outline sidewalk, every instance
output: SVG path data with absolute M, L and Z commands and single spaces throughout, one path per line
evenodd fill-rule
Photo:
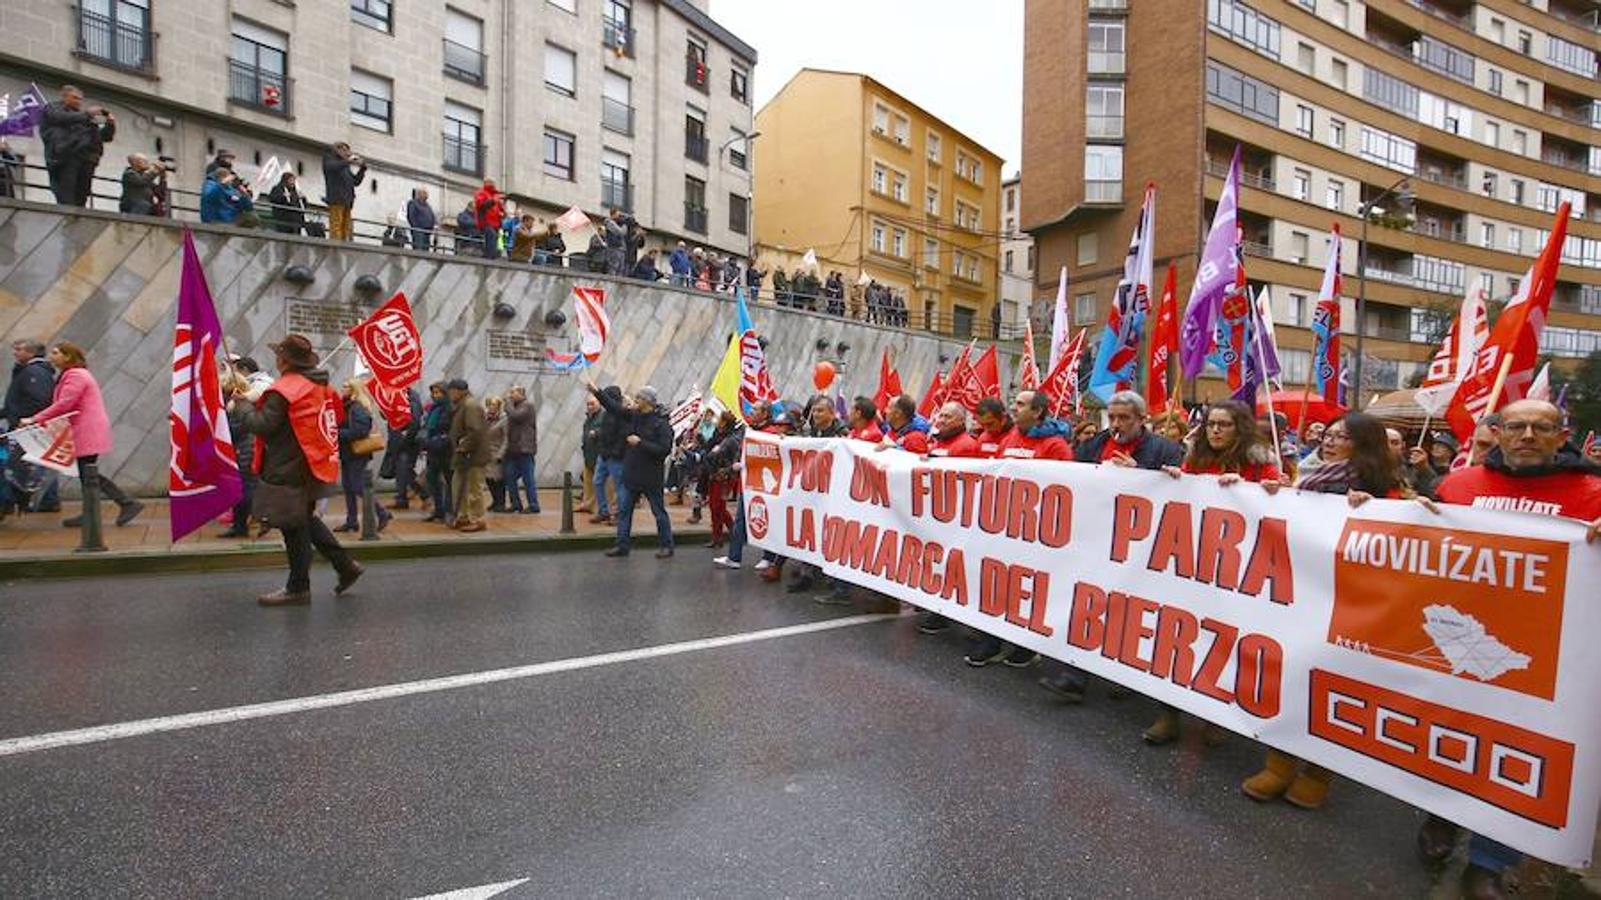
M 67 576 L 118 573 L 181 571 L 283 565 L 282 543 L 276 531 L 259 538 L 218 538 L 226 526 L 214 523 L 175 544 L 171 542 L 166 499 L 146 499 L 144 512 L 125 528 L 114 526 L 115 506 L 103 505 L 105 553 L 76 553 L 81 531 L 61 527 L 61 520 L 79 513 L 78 503 L 63 503 L 63 512 L 14 515 L 0 522 L 0 578 Z M 411 510 L 395 511 L 393 520 L 375 541 L 361 541 L 359 532 L 336 535 L 361 560 L 509 552 L 525 550 L 554 551 L 608 547 L 615 537 L 615 526 L 589 524 L 589 514 L 574 512 L 575 534 L 561 535 L 561 490 L 540 490 L 541 514 L 489 513 L 486 531 L 466 535 L 422 519 L 429 513 L 414 501 Z M 678 544 L 686 548 L 703 544 L 709 532 L 709 515 L 699 525 L 687 525 L 690 509 L 687 496 L 685 506 L 668 506 Z M 635 512 L 633 533 L 637 550 L 655 547 L 655 527 L 647 505 L 641 503 Z M 343 497 L 332 498 L 324 518 L 331 528 L 343 523 Z M 379 494 L 379 503 L 388 504 L 394 495 Z

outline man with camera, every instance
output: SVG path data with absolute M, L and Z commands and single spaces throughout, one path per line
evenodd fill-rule
M 102 106 L 83 107 L 84 94 L 77 86 L 67 85 L 61 89 L 61 99 L 46 106 L 38 132 L 43 143 L 50 187 L 59 204 L 80 207 L 86 206 L 91 192 L 93 175 L 103 152 L 104 144 L 114 140 L 116 126 L 114 116 Z
M 156 215 L 156 192 L 165 181 L 165 169 L 152 164 L 144 154 L 134 153 L 127 157 L 128 164 L 121 177 L 122 193 L 119 204 L 119 212 L 139 215 Z
M 362 157 L 353 153 L 347 142 L 337 142 L 324 153 L 322 166 L 325 182 L 325 194 L 324 199 L 328 209 L 328 235 L 332 240 L 349 241 L 353 235 L 352 211 L 355 198 L 355 189 L 364 179 L 367 167 Z

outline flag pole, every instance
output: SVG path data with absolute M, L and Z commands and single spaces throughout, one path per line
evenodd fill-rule
M 1422 449 L 1427 436 L 1429 432 L 1429 427 L 1432 421 L 1432 411 L 1426 409 L 1426 417 L 1420 433 L 1416 449 Z
M 1271 380 L 1266 372 L 1267 366 L 1265 352 L 1263 329 L 1257 328 L 1256 340 L 1258 360 L 1262 377 L 1262 386 L 1266 393 L 1268 415 L 1275 454 L 1280 453 L 1280 440 L 1277 428 L 1276 413 L 1272 397 Z M 1260 308 L 1254 300 L 1252 304 L 1254 324 L 1259 326 L 1261 322 Z
M 1507 354 L 1503 359 L 1499 368 L 1490 394 L 1488 403 L 1485 409 L 1486 414 L 1494 412 L 1501 395 L 1513 361 L 1513 354 Z

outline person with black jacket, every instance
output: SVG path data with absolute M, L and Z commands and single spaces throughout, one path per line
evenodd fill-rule
M 425 474 L 428 491 L 433 495 L 434 509 L 423 521 L 449 522 L 453 508 L 450 485 L 452 448 L 449 435 L 452 417 L 451 404 L 442 381 L 430 385 L 430 402 L 425 410 L 423 427 L 424 449 L 427 456 Z
M 537 240 L 534 261 L 535 265 L 545 265 L 559 268 L 565 266 L 566 245 L 556 222 L 549 222 L 545 232 Z
M 274 229 L 280 233 L 293 234 L 301 234 L 305 227 L 305 215 L 306 203 L 304 195 L 299 191 L 297 177 L 293 171 L 283 173 L 268 194 L 267 199 Z
M 91 192 L 94 172 L 103 154 L 103 145 L 113 141 L 116 131 L 115 117 L 102 106 L 83 107 L 83 92 L 74 85 L 64 85 L 61 90 L 61 99 L 46 106 L 39 128 L 39 136 L 44 146 L 46 166 L 50 188 L 59 204 L 80 207 L 86 206 Z
M 147 158 L 142 154 L 137 153 L 127 156 L 128 165 L 121 177 L 122 192 L 119 202 L 119 211 L 128 214 L 153 215 L 155 211 L 155 192 L 162 175 L 162 170 L 150 164 Z
M 622 461 L 626 448 L 624 427 L 628 410 L 620 388 L 611 384 L 602 393 L 613 402 L 611 406 L 599 394 L 595 395 L 602 409 L 596 442 L 597 458 L 594 481 L 597 512 L 589 521 L 593 524 L 608 524 L 613 521 L 606 494 L 608 482 L 612 484 L 614 492 L 620 492 L 623 472 Z M 610 412 L 613 407 L 624 409 L 623 413 Z
M 659 547 L 655 557 L 665 559 L 674 556 L 672 526 L 666 509 L 663 491 L 665 461 L 673 448 L 673 432 L 667 417 L 661 410 L 658 395 L 654 388 L 646 385 L 635 392 L 631 408 L 625 407 L 615 395 L 600 391 L 591 380 L 587 386 L 607 412 L 608 419 L 615 417 L 620 421 L 625 450 L 621 463 L 622 475 L 618 493 L 617 544 L 605 554 L 615 558 L 628 556 L 631 550 L 631 531 L 632 515 L 636 502 L 642 497 L 649 503 L 656 522 Z
M 23 183 L 21 175 L 21 160 L 14 152 L 6 141 L 0 138 L 0 197 L 7 198 L 16 198 Z
M 45 355 L 45 345 L 31 340 L 17 340 L 12 346 L 14 360 L 11 375 L 0 410 L 0 421 L 6 422 L 6 431 L 18 427 L 22 419 L 32 417 L 52 403 L 56 374 Z
M 585 416 L 582 424 L 581 449 L 584 465 L 580 502 L 575 511 L 594 514 L 595 510 L 595 477 L 597 468 L 600 431 L 604 418 L 604 412 L 598 401 L 591 396 L 585 396 Z
M 355 189 L 364 179 L 367 168 L 364 160 L 352 152 L 347 142 L 337 142 L 324 152 L 322 165 L 325 183 L 324 196 L 329 218 L 328 235 L 332 240 L 349 241 L 353 235 L 352 211 L 355 198 Z
M 428 497 L 426 490 L 416 483 L 415 461 L 422 448 L 420 438 L 424 415 L 422 403 L 415 388 L 406 388 L 406 394 L 410 415 L 409 421 L 402 429 L 388 428 L 384 460 L 379 474 L 383 477 L 392 477 L 396 484 L 396 499 L 390 504 L 390 510 L 409 510 L 409 497 L 414 488 L 418 494 L 420 500 L 426 501 Z
M 428 201 L 429 194 L 425 188 L 415 188 L 405 207 L 405 213 L 410 232 L 410 243 L 413 250 L 426 251 L 432 249 L 433 233 L 437 226 L 437 215 Z

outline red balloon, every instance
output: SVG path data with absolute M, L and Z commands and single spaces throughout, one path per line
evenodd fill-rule
M 832 362 L 823 361 L 816 364 L 814 371 L 814 385 L 818 391 L 825 391 L 834 381 L 838 372 Z

